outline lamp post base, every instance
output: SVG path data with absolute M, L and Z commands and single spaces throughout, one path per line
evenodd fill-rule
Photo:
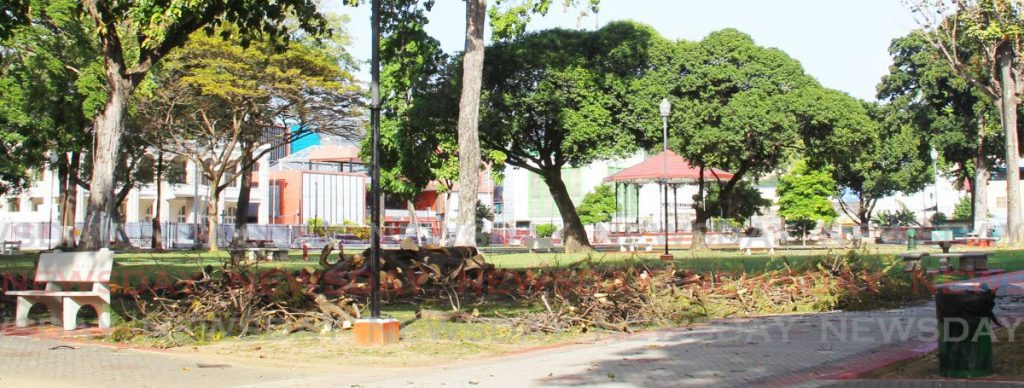
M 371 319 L 357 319 L 353 327 L 355 341 L 358 345 L 367 346 L 381 346 L 391 344 L 398 343 L 400 338 L 400 323 L 394 319 Z
M 670 261 L 674 260 L 674 256 L 670 254 L 664 254 L 660 255 L 660 260 L 665 261 Z

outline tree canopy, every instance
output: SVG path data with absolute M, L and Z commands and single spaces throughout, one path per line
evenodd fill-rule
M 615 196 L 610 185 L 599 185 L 591 192 L 585 195 L 577 209 L 581 222 L 585 225 L 593 225 L 610 221 L 617 210 L 617 205 Z
M 819 221 L 832 221 L 837 214 L 831 203 L 830 199 L 834 193 L 835 182 L 827 171 L 811 169 L 804 161 L 795 163 L 788 173 L 781 176 L 777 187 L 779 214 L 796 230 L 804 234 Z
M 570 251 L 589 248 L 589 243 L 561 176 L 562 168 L 582 166 L 599 159 L 623 156 L 633 152 L 650 127 L 636 126 L 638 122 L 656 123 L 657 118 L 655 105 L 665 91 L 644 80 L 651 68 L 666 68 L 673 49 L 671 44 L 649 27 L 630 22 L 616 22 L 594 32 L 561 30 L 551 30 L 527 34 L 515 40 L 496 44 L 488 49 L 484 69 L 481 138 L 486 149 L 499 151 L 507 158 L 505 163 L 537 174 L 545 181 L 562 217 L 566 246 Z M 645 101 L 641 107 L 636 101 Z
M 795 156 L 802 155 L 820 165 L 840 160 L 869 141 L 871 131 L 875 130 L 863 107 L 854 99 L 840 92 L 824 88 L 804 72 L 800 64 L 780 50 L 758 46 L 749 35 L 733 29 L 726 29 L 712 33 L 700 42 L 680 42 L 680 61 L 676 67 L 671 99 L 676 108 L 670 123 L 673 134 L 673 146 L 696 167 L 704 171 L 715 167 L 735 174 L 731 179 L 713 179 L 723 200 L 731 198 L 738 183 L 746 177 L 756 178 L 774 171 Z M 703 225 L 712 215 L 702 203 L 707 182 L 698 180 L 698 193 L 695 197 L 695 246 L 701 247 L 703 243 Z

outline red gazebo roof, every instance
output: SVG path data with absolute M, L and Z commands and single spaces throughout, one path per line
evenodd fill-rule
M 697 181 L 700 176 L 700 169 L 691 165 L 688 161 L 670 150 L 667 150 L 638 164 L 603 179 L 608 182 L 649 183 L 658 182 L 666 179 L 671 183 L 689 183 Z M 732 179 L 733 174 L 717 169 L 704 169 L 704 180 L 714 181 L 716 177 L 720 179 Z M 666 171 L 666 161 L 667 163 L 667 174 Z

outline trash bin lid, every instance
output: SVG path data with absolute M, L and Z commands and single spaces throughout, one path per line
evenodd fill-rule
M 985 293 L 993 291 L 987 282 L 956 282 L 958 283 L 944 284 L 939 286 L 939 293 Z

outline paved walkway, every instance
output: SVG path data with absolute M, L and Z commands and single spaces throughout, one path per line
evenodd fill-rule
M 585 385 L 629 386 L 676 386 L 681 385 L 720 386 L 756 385 L 769 386 L 806 386 L 866 384 L 886 386 L 912 386 L 922 382 L 902 381 L 843 381 L 882 362 L 934 350 L 936 325 L 933 307 L 927 306 L 876 312 L 847 312 L 726 320 L 688 329 L 676 329 L 607 338 L 594 344 L 564 346 L 431 368 L 384 369 L 364 368 L 359 375 L 350 370 L 297 369 L 208 364 L 202 355 L 149 351 L 63 342 L 59 340 L 0 335 L 0 387 L 37 386 L 140 386 L 151 387 L 290 386 L 481 386 L 562 386 Z M 1001 288 L 1002 297 L 1000 307 L 1018 310 L 1020 298 L 1014 287 Z M 958 386 L 961 382 L 949 382 L 942 386 Z
M 348 376 L 343 380 L 365 386 L 497 386 L 515 382 L 515 386 L 571 386 L 575 385 L 646 386 L 710 385 L 714 386 L 824 384 L 823 378 L 846 369 L 869 364 L 915 345 L 921 331 L 916 325 L 934 316 L 934 310 L 927 306 L 893 311 L 819 314 L 794 317 L 774 317 L 725 321 L 689 330 L 683 329 L 641 334 L 595 344 L 563 347 L 427 370 L 411 370 L 398 377 L 358 380 Z M 329 386 L 343 376 L 321 376 L 268 383 L 263 386 Z

